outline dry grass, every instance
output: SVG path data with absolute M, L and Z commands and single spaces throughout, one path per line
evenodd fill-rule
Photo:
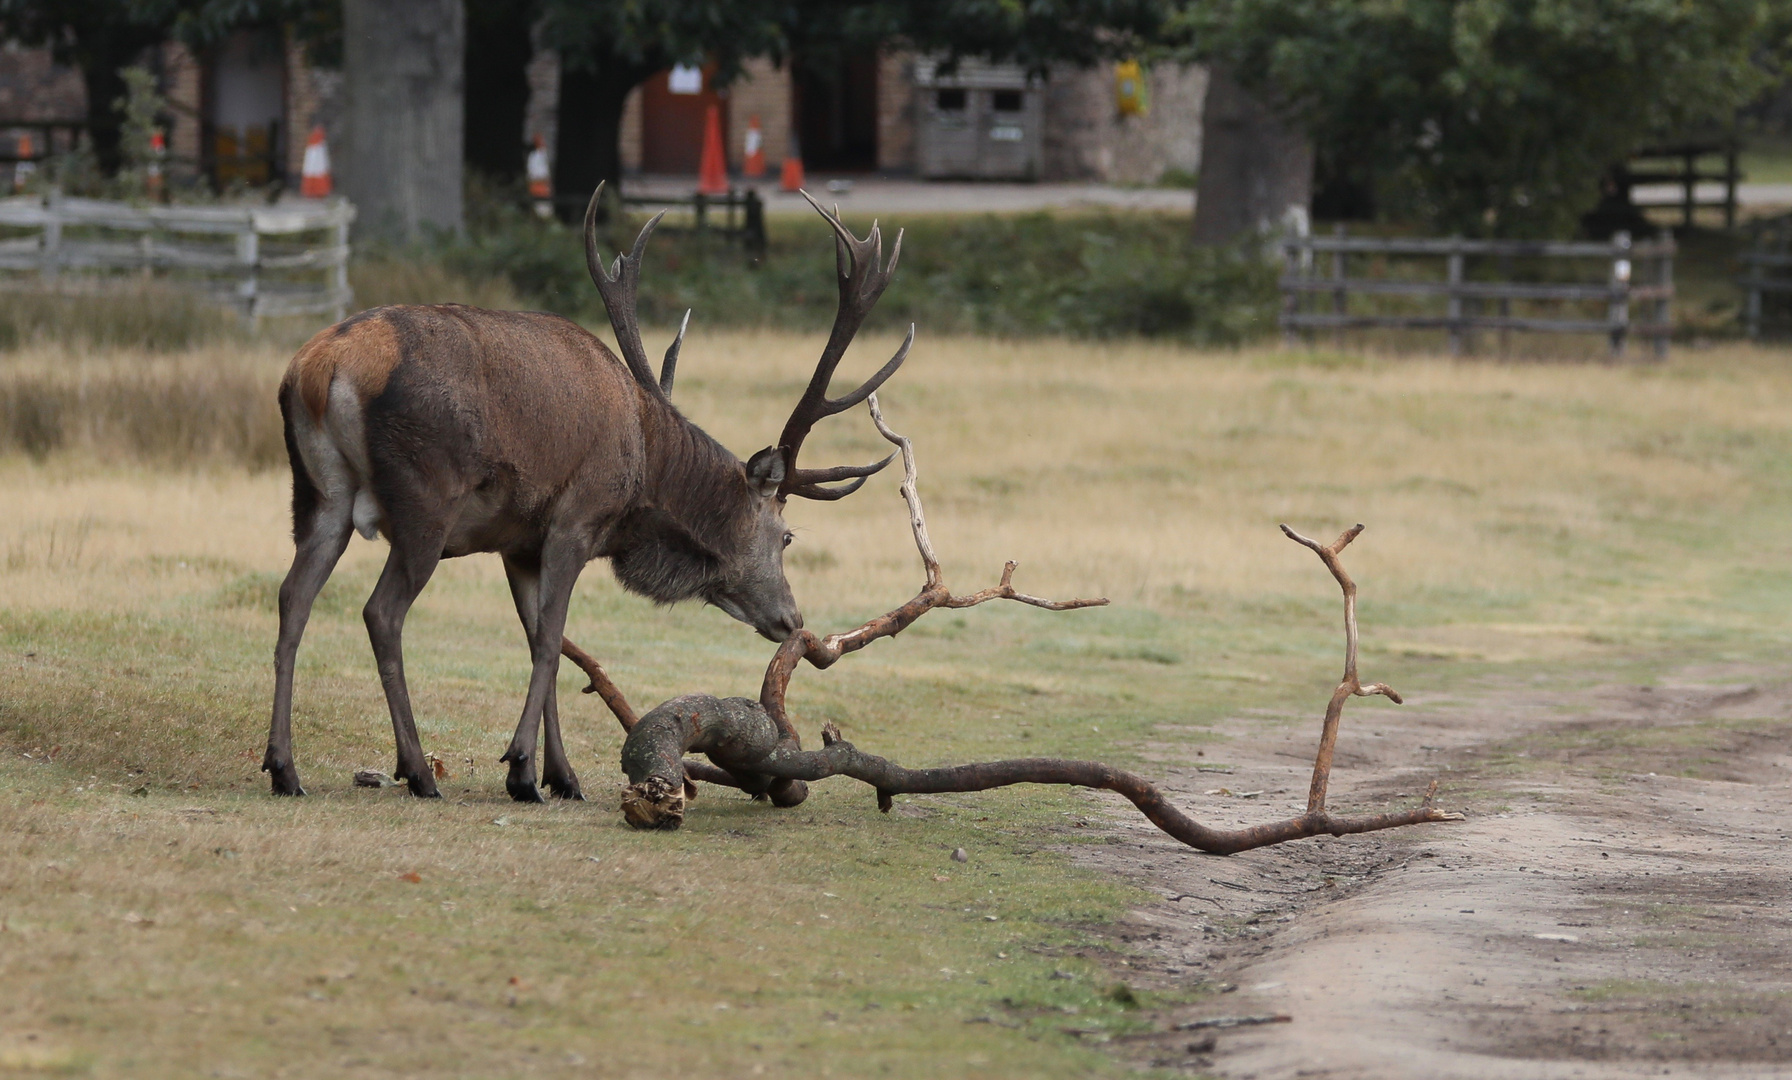
M 285 452 L 274 393 L 284 364 L 270 346 L 213 346 L 174 356 L 44 347 L 7 354 L 0 366 L 0 453 L 15 450 L 40 461 L 59 451 L 113 463 L 138 461 L 179 468 L 209 462 L 265 470 L 285 461 Z
M 619 737 L 570 674 L 561 682 L 571 749 L 594 803 L 529 809 L 505 802 L 497 764 L 527 675 L 524 654 L 495 559 L 447 563 L 414 611 L 405 642 L 425 745 L 449 762 L 448 804 L 429 807 L 347 786 L 353 768 L 390 766 L 390 735 L 358 612 L 384 548 L 356 540 L 314 617 L 300 660 L 296 750 L 313 799 L 274 803 L 256 770 L 265 721 L 275 587 L 290 555 L 282 470 L 248 471 L 203 439 L 179 469 L 175 450 L 131 450 L 124 419 L 35 459 L 15 450 L 0 465 L 0 872 L 0 1066 L 106 1075 L 528 1075 L 579 1063 L 600 1075 L 1081 1075 L 1121 1070 L 1058 1031 L 1071 1007 L 1078 1026 L 1124 1030 L 1129 1013 L 1073 954 L 1128 894 L 1068 868 L 1056 850 L 1098 831 L 1063 827 L 1088 801 L 1038 790 L 906 801 L 887 819 L 851 787 L 825 783 L 795 812 L 707 796 L 678 835 L 636 835 L 619 826 L 608 791 Z M 1012 556 L 1029 591 L 1115 596 L 1115 608 L 1057 615 L 1006 606 L 932 615 L 902 636 L 793 684 L 793 707 L 805 731 L 832 718 L 857 742 L 917 764 L 1042 752 L 1127 759 L 1148 739 L 1189 741 L 1215 715 L 1315 716 L 1336 673 L 1335 593 L 1309 558 L 1274 531 L 1279 519 L 1316 534 L 1362 519 L 1371 528 L 1352 550 L 1371 673 L 1424 700 L 1472 678 L 1610 669 L 1635 657 L 1774 656 L 1786 646 L 1792 371 L 1772 352 L 1684 353 L 1663 367 L 1525 365 L 963 339 L 923 342 L 884 399 L 892 424 L 915 439 L 934 538 L 956 587 L 985 585 Z M 768 650 L 713 610 L 650 608 L 592 568 L 576 599 L 572 627 L 642 706 L 682 691 L 752 692 Z M 839 626 L 908 597 L 920 580 L 893 477 L 843 503 L 793 505 L 792 579 L 813 626 Z M 820 346 L 816 335 L 699 334 L 688 343 L 677 400 L 743 456 L 771 439 Z M 80 357 L 41 349 L 0 365 L 0 389 L 33 379 L 162 381 L 144 402 L 176 400 L 211 370 L 273 381 L 278 354 Z M 881 453 L 868 421 L 852 414 L 817 432 L 815 464 Z M 244 397 L 248 430 L 271 424 L 271 394 Z M 853 369 L 870 369 L 894 342 L 862 344 Z

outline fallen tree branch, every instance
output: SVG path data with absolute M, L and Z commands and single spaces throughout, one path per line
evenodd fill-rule
M 1338 555 L 1364 528 L 1359 524 L 1325 547 L 1283 526 L 1286 535 L 1318 553 L 1344 592 L 1346 635 L 1346 671 L 1326 710 L 1307 811 L 1290 819 L 1234 830 L 1211 829 L 1184 814 L 1143 778 L 1101 763 L 1043 758 L 1010 760 L 922 769 L 905 768 L 846 743 L 832 722 L 823 728 L 821 750 L 803 750 L 785 707 L 787 685 L 801 659 L 820 669 L 880 638 L 893 636 L 936 607 L 968 607 L 995 599 L 1010 599 L 1055 611 L 1102 605 L 1106 599 L 1053 601 L 1018 593 L 1011 585 L 1015 564 L 1009 561 L 997 587 L 958 597 L 947 588 L 929 538 L 918 492 L 912 444 L 885 424 L 874 393 L 868 403 L 879 432 L 902 451 L 905 474 L 901 489 L 927 577 L 922 590 L 906 604 L 849 632 L 821 637 L 801 630 L 781 645 L 767 670 L 759 701 L 688 694 L 661 704 L 632 724 L 622 751 L 622 766 L 630 781 L 621 801 L 626 820 L 640 828 L 677 828 L 683 821 L 690 773 L 685 753 L 703 753 L 738 786 L 782 805 L 794 805 L 806 796 L 805 782 L 845 775 L 874 787 L 880 810 L 888 812 L 894 795 L 977 791 L 1025 783 L 1058 784 L 1110 790 L 1128 799 L 1157 827 L 1182 843 L 1208 853 L 1229 854 L 1316 835 L 1340 836 L 1430 822 L 1461 820 L 1463 816 L 1434 808 L 1435 781 L 1419 808 L 1375 815 L 1335 816 L 1325 810 L 1325 797 L 1343 704 L 1351 696 L 1385 695 L 1398 704 L 1401 697 L 1385 684 L 1362 685 L 1358 678 L 1355 588 Z

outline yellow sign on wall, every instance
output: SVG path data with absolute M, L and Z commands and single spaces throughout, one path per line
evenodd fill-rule
M 1144 116 L 1148 110 L 1148 105 L 1142 65 L 1137 60 L 1126 60 L 1117 64 L 1115 70 L 1115 87 L 1117 110 L 1121 116 Z

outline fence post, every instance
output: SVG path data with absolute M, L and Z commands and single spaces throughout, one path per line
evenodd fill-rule
M 1764 271 L 1763 263 L 1753 258 L 1753 253 L 1745 253 L 1742 258 L 1747 269 L 1747 293 L 1744 314 L 1746 336 L 1751 340 L 1758 339 L 1761 331 L 1762 309 L 1762 291 L 1759 280 Z
M 766 238 L 763 202 L 755 189 L 749 188 L 746 193 L 744 201 L 744 238 L 746 250 L 756 260 L 749 265 L 756 266 L 766 253 Z
M 1689 229 L 1694 225 L 1695 204 L 1696 168 L 1697 158 L 1695 154 L 1689 151 L 1683 155 L 1684 171 L 1682 175 L 1683 197 L 1683 226 Z
M 1341 321 L 1347 313 L 1347 292 L 1345 284 L 1345 253 L 1341 248 L 1332 252 L 1331 269 L 1331 276 L 1336 285 L 1333 292 L 1333 312 L 1341 320 L 1334 332 L 1334 346 L 1342 351 L 1345 344 L 1345 328 Z M 1346 224 L 1338 223 L 1334 225 L 1333 236 L 1341 240 L 1346 236 Z
M 1610 352 L 1612 359 L 1621 359 L 1625 354 L 1629 325 L 1629 292 L 1632 270 L 1630 255 L 1632 245 L 1630 232 L 1621 230 L 1613 234 L 1612 243 L 1611 295 L 1608 306 Z
M 1298 312 L 1300 294 L 1297 287 L 1299 263 L 1299 246 L 1302 240 L 1286 237 L 1282 240 L 1284 255 L 1284 280 L 1282 284 L 1282 314 L 1283 344 L 1285 348 L 1294 348 L 1298 340 L 1298 331 L 1292 320 Z
M 331 279 L 334 298 L 333 321 L 341 321 L 346 315 L 346 308 L 351 296 L 348 277 L 348 258 L 346 252 L 348 246 L 350 221 L 346 205 L 339 202 L 335 208 L 336 222 L 331 234 L 338 253 L 336 265 Z
M 1462 322 L 1463 306 L 1459 288 L 1463 280 L 1464 256 L 1460 246 L 1460 236 L 1452 236 L 1448 260 L 1447 274 L 1449 287 L 1447 298 L 1448 335 L 1449 351 L 1452 356 L 1461 356 L 1464 345 L 1464 334 Z
M 1733 139 L 1726 148 L 1724 219 L 1726 229 L 1734 229 L 1737 211 L 1737 187 L 1741 178 L 1738 165 L 1739 144 Z
M 1654 338 L 1654 353 L 1656 358 L 1665 360 L 1669 352 L 1672 317 L 1672 304 L 1671 297 L 1674 281 L 1673 263 L 1676 250 L 1671 230 L 1663 229 L 1657 240 L 1662 247 L 1657 269 L 1657 285 L 1662 291 L 1655 304 L 1655 321 L 1657 329 Z
M 257 298 L 258 280 L 259 237 L 253 210 L 245 214 L 243 225 L 237 236 L 237 259 L 244 269 L 244 277 L 238 287 L 238 295 L 244 305 L 245 320 L 252 329 L 259 319 Z
M 46 195 L 44 203 L 47 216 L 43 232 L 40 273 L 46 283 L 51 282 L 58 276 L 60 263 L 62 223 L 61 216 L 61 194 L 59 189 L 51 188 Z

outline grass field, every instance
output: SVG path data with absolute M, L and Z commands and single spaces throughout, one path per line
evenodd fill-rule
M 1103 800 L 1043 789 L 904 800 L 885 818 L 865 790 L 835 779 L 787 812 L 707 789 L 678 834 L 631 833 L 612 801 L 620 733 L 568 669 L 560 684 L 570 748 L 592 802 L 531 808 L 506 801 L 498 762 L 526 682 L 527 661 L 496 559 L 445 563 L 409 620 L 407 664 L 425 743 L 450 769 L 441 805 L 349 785 L 355 768 L 391 768 L 391 734 L 359 615 L 384 547 L 356 540 L 320 605 L 300 657 L 295 751 L 312 798 L 274 802 L 258 772 L 269 695 L 274 593 L 289 556 L 283 472 L 266 448 L 281 355 L 262 347 L 217 348 L 156 358 L 36 348 L 0 359 L 0 916 L 0 1071 L 130 1076 L 508 1076 L 581 1070 L 605 1076 L 1087 1076 L 1129 1071 L 1063 1027 L 1121 1032 L 1136 1021 L 1124 958 L 1101 929 L 1140 894 L 1070 865 L 1075 845 L 1104 842 Z M 1094 756 L 1151 770 L 1147 741 L 1175 741 L 1223 761 L 1226 745 L 1203 729 L 1220 717 L 1259 716 L 1265 731 L 1313 725 L 1339 669 L 1336 588 L 1276 522 L 1320 536 L 1366 521 L 1350 562 L 1361 588 L 1366 674 L 1433 697 L 1465 681 L 1698 659 L 1782 657 L 1788 636 L 1792 373 L 1779 353 L 1681 350 L 1667 365 L 1508 364 L 1266 351 L 1205 353 L 1152 345 L 923 339 L 883 399 L 891 424 L 915 440 L 931 526 L 952 585 L 980 588 L 1012 557 L 1029 592 L 1113 597 L 1111 609 L 1056 614 L 1002 605 L 938 614 L 824 673 L 798 673 L 791 705 L 807 737 L 831 718 L 859 745 L 913 765 L 1027 755 Z M 570 629 L 642 708 L 681 691 L 753 694 L 769 648 L 708 608 L 659 609 L 624 594 L 594 565 L 576 596 Z M 790 575 L 811 627 L 845 627 L 908 598 L 921 580 L 892 476 L 843 503 L 794 505 Z M 805 379 L 819 340 L 769 332 L 694 336 L 680 372 L 679 405 L 743 457 L 769 440 Z M 817 432 L 816 457 L 865 458 L 880 444 L 856 412 Z M 894 341 L 862 342 L 855 370 L 866 370 Z M 240 436 L 189 438 L 228 415 Z M 1333 781 L 1340 810 L 1352 799 L 1346 769 Z

